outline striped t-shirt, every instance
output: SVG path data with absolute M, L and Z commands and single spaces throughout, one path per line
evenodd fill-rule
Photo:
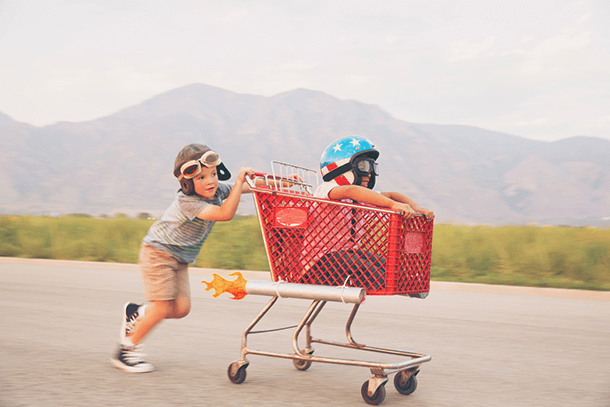
M 170 207 L 165 211 L 161 218 L 152 225 L 143 240 L 143 244 L 148 246 L 166 251 L 181 262 L 193 264 L 197 257 L 205 240 L 209 234 L 215 222 L 197 218 L 198 214 L 208 205 L 220 206 L 224 200 L 228 197 L 233 185 L 228 183 L 219 182 L 214 198 L 207 199 L 197 195 L 186 195 L 179 191 Z

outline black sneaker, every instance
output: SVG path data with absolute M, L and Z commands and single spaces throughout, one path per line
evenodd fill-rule
M 123 319 L 121 328 L 120 333 L 120 342 L 123 343 L 128 335 L 132 332 L 138 319 L 144 316 L 146 306 L 133 303 L 126 303 L 124 307 Z
M 154 371 L 154 366 L 144 361 L 142 357 L 146 356 L 142 353 L 142 345 L 130 346 L 120 345 L 116 355 L 111 358 L 111 363 L 116 367 L 124 371 L 134 373 L 144 373 Z

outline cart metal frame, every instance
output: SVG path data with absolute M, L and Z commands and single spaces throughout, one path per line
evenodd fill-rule
M 395 374 L 394 385 L 401 394 L 407 395 L 413 393 L 417 386 L 416 376 L 421 365 L 431 360 L 431 356 L 423 353 L 369 346 L 356 342 L 351 331 L 352 324 L 365 296 L 350 302 L 354 304 L 345 326 L 346 342 L 338 342 L 312 337 L 312 325 L 328 301 L 338 301 L 334 299 L 320 299 L 320 295 L 308 295 L 305 288 L 299 298 L 313 300 L 298 324 L 271 329 L 253 330 L 281 297 L 280 293 L 273 297 L 243 332 L 241 344 L 241 357 L 229 365 L 227 374 L 230 380 L 237 385 L 246 379 L 246 369 L 250 363 L 246 355 L 256 355 L 288 359 L 292 359 L 294 365 L 298 370 L 305 371 L 314 363 L 325 363 L 364 367 L 369 368 L 372 375 L 361 387 L 361 395 L 368 404 L 377 405 L 384 401 L 386 393 L 385 388 L 389 375 Z M 409 359 L 394 363 L 380 363 L 358 360 L 314 356 L 314 343 L 404 357 Z M 292 346 L 294 353 L 282 353 L 255 349 L 248 347 L 248 336 L 255 334 L 267 333 L 294 328 L 292 336 Z M 285 174 L 276 175 L 274 170 L 274 174 L 255 173 L 256 176 L 264 178 L 268 186 L 275 186 L 277 181 L 285 180 L 295 183 L 301 191 L 296 194 L 307 195 L 311 199 L 312 186 L 304 182 L 296 182 Z M 283 163 L 273 162 L 271 166 L 278 164 L 292 168 L 303 178 L 301 171 L 314 171 Z M 299 338 L 305 329 L 305 348 L 299 348 Z M 291 194 L 282 189 L 282 185 L 278 185 L 274 194 Z M 255 183 L 247 176 L 250 187 L 256 192 Z M 309 285 L 310 290 L 315 291 L 315 286 Z
M 361 303 L 355 303 L 345 326 L 347 343 L 336 342 L 312 337 L 311 332 L 311 326 L 328 301 L 322 300 L 313 300 L 298 324 L 284 327 L 262 330 L 253 330 L 256 326 L 276 303 L 279 297 L 273 297 L 254 319 L 243 333 L 241 347 L 241 358 L 231 363 L 228 369 L 228 376 L 232 382 L 238 384 L 243 382 L 247 376 L 245 370 L 249 364 L 247 357 L 248 354 L 288 359 L 292 359 L 296 368 L 303 371 L 308 369 L 312 363 L 326 363 L 365 367 L 369 368 L 373 376 L 363 383 L 362 394 L 367 403 L 376 405 L 381 403 L 385 398 L 385 386 L 389 375 L 397 373 L 394 383 L 397 390 L 403 394 L 411 394 L 417 387 L 415 377 L 419 372 L 420 365 L 431 360 L 431 356 L 422 353 L 368 346 L 355 341 L 351 332 L 351 327 Z M 378 363 L 365 361 L 314 356 L 314 350 L 312 346 L 315 343 L 405 357 L 410 358 L 405 361 L 394 363 Z M 273 332 L 295 328 L 292 337 L 292 346 L 295 354 L 282 353 L 253 349 L 248 347 L 248 335 Z M 297 343 L 304 327 L 306 348 L 301 349 Z

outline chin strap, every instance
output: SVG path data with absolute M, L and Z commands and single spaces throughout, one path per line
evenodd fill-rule
M 368 188 L 372 190 L 375 184 L 376 179 L 376 175 L 372 174 L 370 177 L 369 181 L 367 185 L 367 189 Z
M 372 190 L 375 184 L 376 176 L 373 174 L 370 175 L 369 181 L 366 187 Z M 356 175 L 353 185 L 361 185 L 362 179 L 362 177 L 357 175 Z

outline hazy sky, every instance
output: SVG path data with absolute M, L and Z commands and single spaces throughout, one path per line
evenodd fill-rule
M 322 91 L 340 99 L 353 99 L 380 107 L 398 119 L 413 122 L 472 125 L 538 140 L 554 140 L 580 135 L 610 138 L 610 0 L 554 1 L 414 1 L 354 0 L 258 1 L 216 0 L 212 1 L 160 0 L 0 0 L 0 110 L 14 119 L 36 125 L 44 125 L 59 121 L 82 121 L 105 116 L 166 91 L 192 83 L 204 83 L 236 92 L 268 96 L 302 87 Z

